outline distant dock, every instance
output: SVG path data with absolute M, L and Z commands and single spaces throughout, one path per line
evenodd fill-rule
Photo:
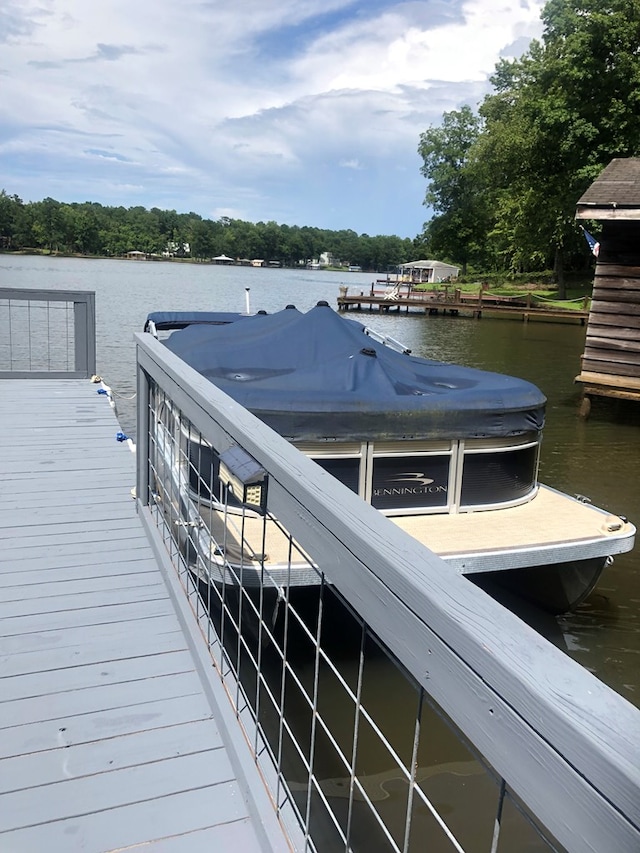
M 348 287 L 342 285 L 337 301 L 338 311 L 377 311 L 382 313 L 418 311 L 428 316 L 463 316 L 479 319 L 485 314 L 520 319 L 526 322 L 530 319 L 546 321 L 558 321 L 585 324 L 590 312 L 585 308 L 579 310 L 541 307 L 534 304 L 531 294 L 516 297 L 498 296 L 481 291 L 477 294 L 464 292 L 447 284 L 439 285 L 440 289 L 427 291 L 416 291 L 403 284 L 391 282 L 385 287 L 372 286 L 368 292 L 350 293 Z

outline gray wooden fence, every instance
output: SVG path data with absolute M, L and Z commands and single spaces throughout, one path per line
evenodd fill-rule
M 636 853 L 640 848 L 640 712 L 466 579 L 454 573 L 439 558 L 369 506 L 148 335 L 137 335 L 138 365 L 138 507 L 152 538 L 159 536 L 149 503 L 149 387 L 159 388 L 206 441 L 221 451 L 237 443 L 269 473 L 269 509 L 320 566 L 326 577 L 426 693 L 433 698 L 546 831 L 569 851 Z
M 88 378 L 96 372 L 95 293 L 91 292 L 30 289 L 0 288 L 0 378 Z

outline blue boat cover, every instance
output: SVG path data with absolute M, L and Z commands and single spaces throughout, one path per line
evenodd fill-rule
M 157 330 L 163 330 L 183 328 L 189 325 L 205 323 L 212 324 L 226 324 L 246 316 L 239 313 L 235 314 L 228 312 L 176 312 L 164 311 L 162 312 L 153 312 L 148 315 L 145 325 L 144 330 L 148 331 L 152 321 Z
M 545 397 L 535 385 L 513 377 L 425 359 L 396 351 L 366 335 L 364 326 L 333 311 L 326 303 L 320 303 L 305 314 L 290 306 L 275 314 L 231 315 L 229 323 L 212 325 L 199 321 L 171 334 L 164 344 L 209 380 L 281 434 L 293 441 L 337 440 L 454 439 L 521 435 L 543 429 Z

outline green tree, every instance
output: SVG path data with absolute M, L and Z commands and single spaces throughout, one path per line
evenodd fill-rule
M 279 255 L 278 259 L 282 261 L 285 266 L 295 267 L 300 265 L 305 260 L 306 246 L 305 241 L 302 235 L 301 230 L 298 226 L 290 226 L 286 225 L 279 225 L 278 251 Z M 334 251 L 331 245 L 328 245 L 327 251 Z
M 20 208 L 22 207 L 22 201 L 17 195 L 9 196 L 4 189 L 0 191 L 0 248 L 11 248 L 15 241 L 16 223 Z
M 333 233 L 329 250 L 345 264 L 357 264 L 358 260 L 354 260 L 357 256 L 359 239 L 357 233 L 349 229 Z
M 282 261 L 284 256 L 281 237 L 281 227 L 274 221 L 270 221 L 266 223 L 260 222 L 256 225 L 262 249 L 262 257 L 267 260 L 275 260 Z
M 63 217 L 60 203 L 52 198 L 48 197 L 35 205 L 35 221 L 33 227 L 33 232 L 39 247 L 46 247 L 50 253 L 58 249 L 63 240 Z
M 460 110 L 444 113 L 441 127 L 432 127 L 421 134 L 418 151 L 423 160 L 421 172 L 429 181 L 424 203 L 435 211 L 436 215 L 425 226 L 424 241 L 433 251 L 460 263 L 464 274 L 469 261 L 482 259 L 487 223 L 485 199 L 471 152 L 479 137 L 482 129 L 481 119 L 473 113 L 469 106 L 463 106 Z
M 562 297 L 566 262 L 586 252 L 574 220 L 576 200 L 612 158 L 638 155 L 640 146 L 640 0 L 549 0 L 542 11 L 543 34 L 518 61 L 500 60 L 491 81 L 495 90 L 482 101 L 477 118 L 467 107 L 444 115 L 442 128 L 432 128 L 421 136 L 422 172 L 430 182 L 425 202 L 437 213 L 426 225 L 421 244 L 463 264 L 466 258 L 490 266 L 518 271 L 539 270 L 553 265 Z
M 21 204 L 17 209 L 14 222 L 13 246 L 17 248 L 35 248 L 39 245 L 35 235 L 34 230 L 36 219 L 34 204 Z
M 395 236 L 381 235 L 374 238 L 348 230 L 339 232 L 306 226 L 281 225 L 274 221 L 255 223 L 224 217 L 218 220 L 206 220 L 192 212 L 184 214 L 158 208 L 130 207 L 107 207 L 91 202 L 65 204 L 50 198 L 25 204 L 18 198 L 0 190 L 0 248 L 47 248 L 51 251 L 61 251 L 120 256 L 132 250 L 161 253 L 168 249 L 177 256 L 187 255 L 187 244 L 192 258 L 206 260 L 223 253 L 236 258 L 260 258 L 279 261 L 291 267 L 318 257 L 326 250 L 344 262 L 385 270 L 413 257 L 413 243 Z
M 541 12 L 544 26 L 542 41 L 532 43 L 528 52 L 519 60 L 499 63 L 492 79 L 496 92 L 486 98 L 479 112 L 486 123 L 483 138 L 475 151 L 478 162 L 483 163 L 487 185 L 493 188 L 495 220 L 492 236 L 513 269 L 553 263 L 562 296 L 566 255 L 574 253 L 579 237 L 574 221 L 576 201 L 611 158 L 630 156 L 640 152 L 640 0 L 550 0 Z
M 75 223 L 75 239 L 77 250 L 84 254 L 100 254 L 102 249 L 99 231 L 99 221 L 96 212 L 91 204 L 87 204 L 81 206 L 77 212 Z
M 209 220 L 200 220 L 193 223 L 190 233 L 190 245 L 192 257 L 201 260 L 208 259 L 219 253 L 216 251 L 217 245 L 217 233 L 220 229 L 220 225 Z

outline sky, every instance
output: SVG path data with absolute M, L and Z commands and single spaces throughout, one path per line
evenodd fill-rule
M 414 238 L 431 214 L 423 205 L 426 184 L 417 150 L 421 131 L 440 124 L 443 113 L 467 104 L 475 108 L 490 89 L 488 79 L 500 58 L 520 56 L 541 33 L 539 0 L 227 0 L 0 0 L 0 188 L 33 202 L 49 196 L 63 202 L 95 201 L 105 205 L 156 207 L 196 213 L 209 220 L 224 217 Z

